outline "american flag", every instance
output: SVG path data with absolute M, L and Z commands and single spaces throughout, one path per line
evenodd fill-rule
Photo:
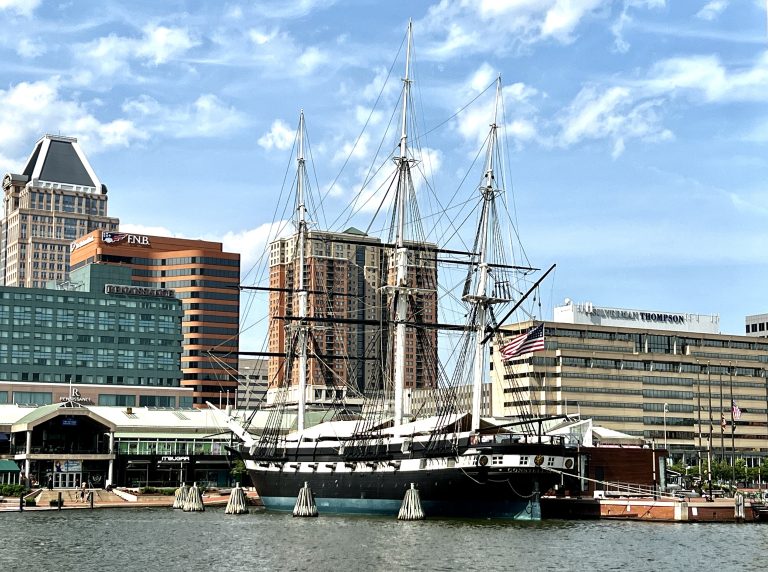
M 740 409 L 734 400 L 733 402 L 732 400 L 732 416 L 733 420 L 737 421 L 740 419 L 741 415 L 741 411 Z
M 509 360 L 526 353 L 538 351 L 545 349 L 544 334 L 544 325 L 542 324 L 533 328 L 527 332 L 519 335 L 514 338 L 502 347 L 501 354 L 503 360 Z

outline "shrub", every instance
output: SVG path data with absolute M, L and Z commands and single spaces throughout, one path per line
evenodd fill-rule
M 36 506 L 36 499 L 27 499 L 26 498 L 25 503 L 27 507 L 32 507 Z
M 59 506 L 58 503 L 59 502 L 58 499 L 50 499 L 49 501 L 49 505 L 53 507 L 55 507 Z M 64 503 L 62 499 L 62 507 Z
M 173 496 L 176 489 L 172 488 L 167 488 L 145 487 L 141 487 L 139 490 L 140 494 L 148 495 L 152 495 Z
M 25 486 L 14 484 L 6 484 L 4 485 L 0 485 L 0 496 L 14 497 L 18 497 L 25 493 L 29 491 Z

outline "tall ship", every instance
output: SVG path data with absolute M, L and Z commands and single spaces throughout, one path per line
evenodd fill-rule
M 505 213 L 499 114 L 503 99 L 500 77 L 495 84 L 495 102 L 485 143 L 479 183 L 470 198 L 475 225 L 463 249 L 442 249 L 424 233 L 424 219 L 420 217 L 417 195 L 429 192 L 428 185 L 417 190 L 413 177 L 422 164 L 413 151 L 421 142 L 411 135 L 412 109 L 412 39 L 410 23 L 405 43 L 405 70 L 398 106 L 397 136 L 390 158 L 394 166 L 390 179 L 378 178 L 383 197 L 376 211 L 389 209 L 391 227 L 386 241 L 372 241 L 365 231 L 330 237 L 311 227 L 307 206 L 304 115 L 298 123 L 294 232 L 275 259 L 290 259 L 291 275 L 272 284 L 270 336 L 282 341 L 271 354 L 269 399 L 262 409 L 246 420 L 232 419 L 231 426 L 243 441 L 238 451 L 266 509 L 292 510 L 302 487 L 310 486 L 319 512 L 396 515 L 408 490 L 417 489 L 425 515 L 539 520 L 541 495 L 558 489 L 578 490 L 584 458 L 568 435 L 549 430 L 560 421 L 538 418 L 529 410 L 512 419 L 495 419 L 483 415 L 482 401 L 490 368 L 503 369 L 507 360 L 544 348 L 544 334 L 540 326 L 514 339 L 502 341 L 499 326 L 524 304 L 547 275 L 509 260 L 503 230 Z M 375 249 L 374 262 L 361 263 L 360 276 L 370 283 L 366 294 L 329 293 L 341 283 L 328 265 L 321 267 L 313 257 L 321 244 Z M 452 264 L 454 275 L 461 275 L 456 295 L 446 293 L 437 279 L 437 265 Z M 463 322 L 443 323 L 436 308 L 445 297 L 458 305 Z M 344 366 L 324 340 L 340 327 L 347 359 Z M 437 348 L 438 332 L 444 329 L 455 335 L 448 347 Z M 417 408 L 415 395 L 430 398 L 432 406 Z M 458 231 L 460 221 L 452 220 L 446 227 Z M 355 304 L 364 304 L 360 312 L 348 313 Z M 319 386 L 326 403 L 317 404 Z M 324 303 L 318 303 L 321 289 L 326 289 Z

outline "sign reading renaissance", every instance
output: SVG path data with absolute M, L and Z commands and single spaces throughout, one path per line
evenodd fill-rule
M 116 294 L 138 296 L 144 296 L 165 297 L 172 298 L 175 294 L 173 289 L 166 289 L 145 287 L 113 284 L 105 284 L 104 289 L 105 294 Z
M 107 231 L 102 231 L 102 242 L 108 245 L 123 243 L 127 245 L 150 246 L 150 241 L 148 236 L 128 233 Z

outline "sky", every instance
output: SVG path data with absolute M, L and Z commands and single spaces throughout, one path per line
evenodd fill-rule
M 222 241 L 225 249 L 243 254 L 243 283 L 259 281 L 255 266 L 274 227 L 277 199 L 286 179 L 299 112 L 304 109 L 311 144 L 313 175 L 330 221 L 352 202 L 377 143 L 359 135 L 364 122 L 385 125 L 387 111 L 370 113 L 377 96 L 391 102 L 399 93 L 379 89 L 401 47 L 409 18 L 414 29 L 414 88 L 425 131 L 437 126 L 426 149 L 437 195 L 450 195 L 489 124 L 481 103 L 456 118 L 455 113 L 502 75 L 510 175 L 519 236 L 531 261 L 542 268 L 557 262 L 557 269 L 542 289 L 542 319 L 566 298 L 599 306 L 720 315 L 723 333 L 743 333 L 745 315 L 768 312 L 764 286 L 768 283 L 768 40 L 766 0 L 458 0 L 447 1 L 285 0 L 259 2 L 0 0 L 0 16 L 8 32 L 0 37 L 0 172 L 19 172 L 38 138 L 47 132 L 77 137 L 101 181 L 109 187 L 109 211 L 126 231 Z M 258 349 L 256 338 L 244 338 L 241 350 Z M 243 315 L 245 328 L 259 317 Z

